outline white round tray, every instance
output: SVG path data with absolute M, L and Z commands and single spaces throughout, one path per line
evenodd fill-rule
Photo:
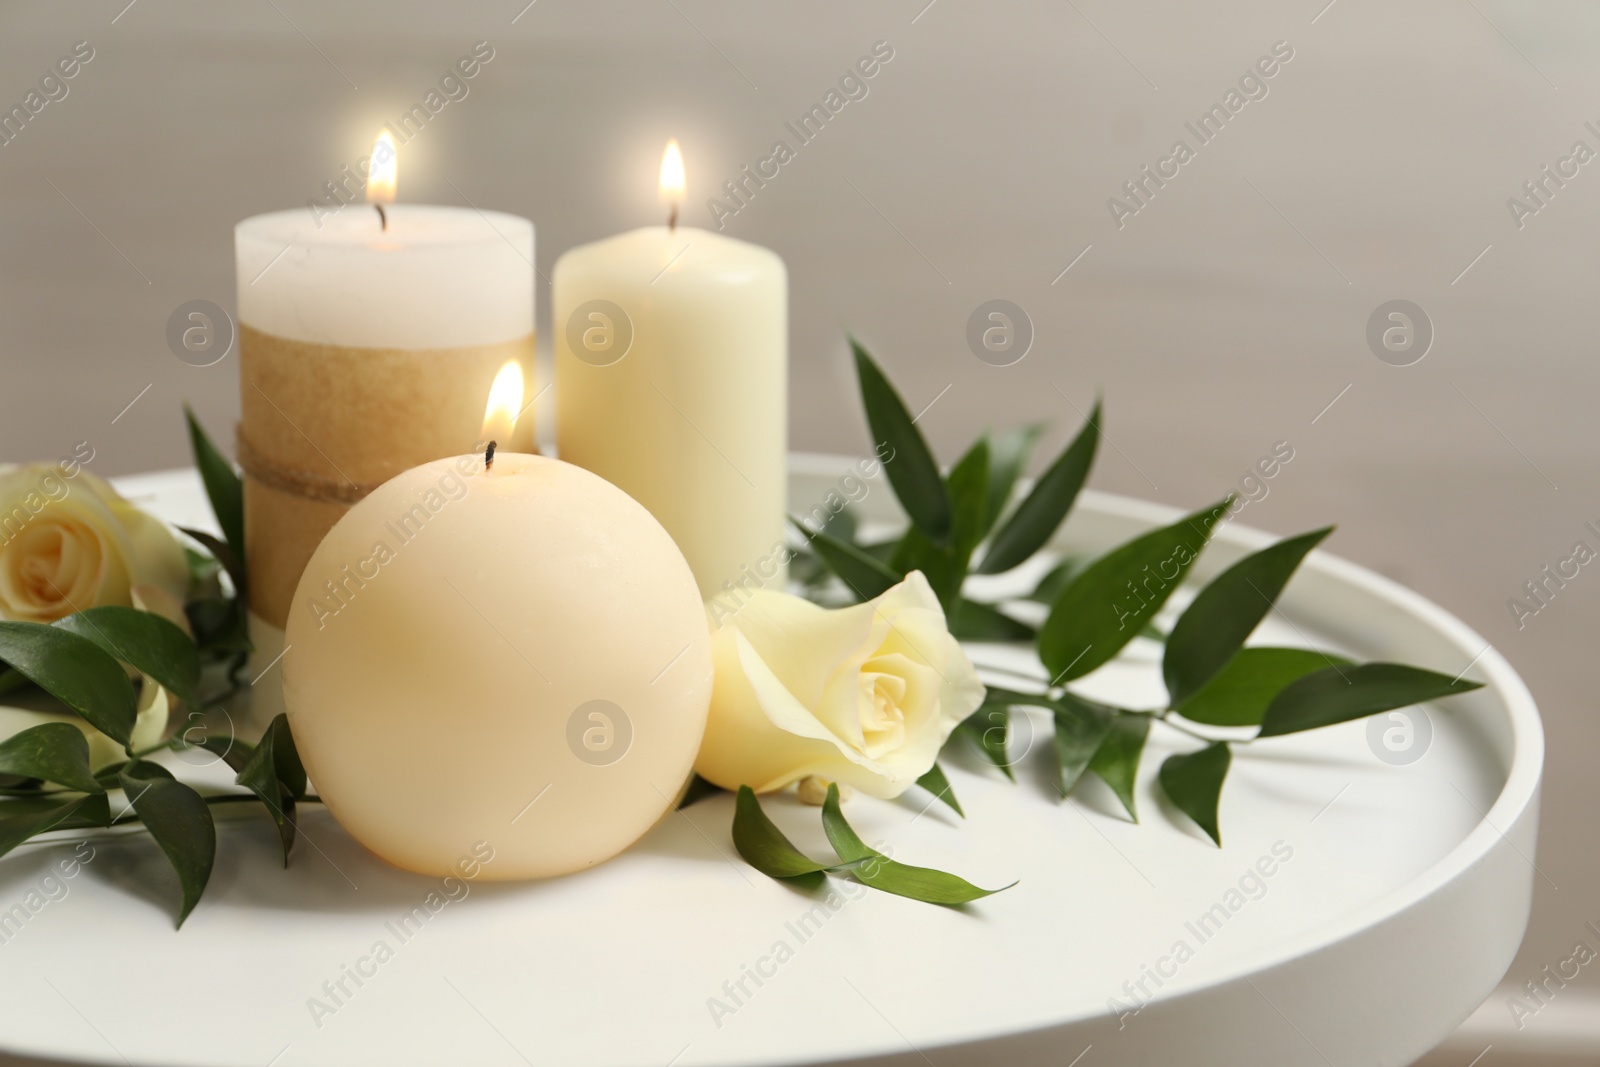
M 1237 757 L 1223 796 L 1221 850 L 1162 802 L 1151 780 L 1163 757 L 1186 741 L 1157 726 L 1139 778 L 1140 826 L 1128 822 L 1099 781 L 1085 781 L 1068 803 L 1051 798 L 1048 752 L 1031 752 L 1013 786 L 974 759 L 952 758 L 947 769 L 968 816 L 964 823 L 918 790 L 896 802 L 855 799 L 846 811 L 866 840 L 890 842 L 898 859 L 949 869 L 981 885 L 1021 884 L 960 912 L 859 889 L 828 904 L 759 875 L 739 860 L 730 841 L 731 800 L 718 796 L 669 817 L 637 847 L 594 872 L 541 883 L 477 884 L 412 930 L 399 921 L 441 887 L 372 858 L 320 810 L 307 810 L 291 867 L 281 869 L 270 824 L 253 812 L 223 823 L 212 886 L 181 932 L 171 926 L 176 889 L 156 848 L 142 836 L 94 840 L 95 857 L 0 944 L 0 1046 L 14 1054 L 80 1062 L 245 1067 L 344 1064 L 776 1065 L 781 1064 L 1209 1064 L 1242 1066 L 1407 1064 L 1442 1039 L 1493 989 L 1523 936 L 1531 893 L 1543 738 L 1532 698 L 1504 659 L 1458 620 L 1394 583 L 1321 552 L 1309 559 L 1256 640 L 1317 645 L 1472 676 L 1488 686 L 1427 711 L 1434 736 L 1424 758 L 1404 767 L 1379 761 L 1360 722 L 1262 743 Z M 1168 508 L 1087 492 L 1061 539 L 1074 550 L 1102 548 L 1177 514 Z M 1095 675 L 1093 694 L 1147 706 L 1159 698 L 1155 645 L 1137 640 L 1120 663 Z M 142 503 L 186 524 L 208 520 L 192 471 L 121 480 Z M 0 913 L 36 889 L 73 844 L 28 844 L 0 862 Z M 793 508 L 808 511 L 853 468 L 849 459 L 799 456 L 790 485 Z M 801 849 L 829 856 L 815 809 L 777 798 L 767 809 Z M 1201 578 L 1271 539 L 1231 523 L 1202 558 Z M 890 493 L 880 476 L 858 506 L 869 516 L 892 518 Z M 1013 756 L 1034 739 L 1048 750 L 1045 722 L 1022 718 Z M 1131 1008 L 1140 985 L 1154 998 L 1136 1014 L 1113 1017 L 1111 999 Z M 974 658 L 1001 663 L 1005 651 L 976 647 Z

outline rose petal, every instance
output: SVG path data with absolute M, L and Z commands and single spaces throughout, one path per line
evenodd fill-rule
M 757 590 L 724 627 L 732 626 L 744 635 L 783 684 L 807 707 L 816 707 L 822 697 L 822 688 L 841 664 L 859 659 L 860 649 L 870 641 L 875 630 L 873 606 L 868 603 L 831 611 L 798 597 L 768 590 Z
M 837 744 L 816 735 L 826 733 L 814 719 L 787 705 L 795 700 L 770 671 L 758 669 L 767 691 L 759 694 L 741 654 L 750 644 L 738 630 L 726 627 L 712 636 L 715 681 L 707 729 L 696 762 L 696 772 L 714 784 L 730 790 L 746 784 L 759 793 L 778 789 L 839 758 Z M 793 713 L 791 721 L 802 732 L 788 731 L 775 724 L 766 709 L 770 704 L 782 719 L 785 708 Z M 757 665 L 761 660 L 751 649 L 750 656 Z

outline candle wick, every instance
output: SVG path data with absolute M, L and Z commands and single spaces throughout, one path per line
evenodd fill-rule
M 485 454 L 485 472 L 492 471 L 497 443 L 492 440 L 487 443 Z
M 380 218 L 381 228 L 385 233 L 387 230 L 387 216 L 382 204 L 375 201 L 374 206 Z
M 675 203 L 671 205 L 669 216 L 669 234 L 675 232 L 676 223 L 678 218 L 678 205 Z

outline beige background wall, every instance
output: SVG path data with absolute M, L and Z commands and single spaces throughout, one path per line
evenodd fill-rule
M 848 328 L 870 342 L 917 409 L 939 397 L 921 422 L 947 460 L 983 425 L 1048 418 L 1057 447 L 1100 389 L 1110 412 L 1097 486 L 1188 505 L 1215 498 L 1282 439 L 1297 453 L 1245 521 L 1285 534 L 1338 519 L 1332 550 L 1404 580 L 1468 620 L 1522 669 L 1544 709 L 1552 743 L 1540 864 L 1538 914 L 1513 979 L 1565 957 L 1585 920 L 1600 917 L 1600 868 L 1592 843 L 1597 798 L 1594 645 L 1600 575 L 1587 570 L 1519 631 L 1505 602 L 1600 520 L 1594 321 L 1600 162 L 1588 164 L 1519 230 L 1505 201 L 1579 139 L 1600 147 L 1600 7 L 1471 0 L 1258 2 L 939 0 L 741 4 L 711 0 L 342 3 L 157 0 L 31 3 L 0 4 L 0 103 L 16 101 L 74 41 L 89 40 L 96 56 L 0 155 L 0 459 L 51 457 L 87 438 L 103 474 L 184 464 L 181 400 L 224 436 L 239 411 L 234 358 L 201 370 L 174 359 L 163 338 L 168 313 L 193 297 L 233 307 L 231 225 L 246 214 L 302 204 L 479 39 L 496 57 L 401 155 L 403 199 L 491 206 L 534 218 L 543 273 L 566 247 L 657 218 L 654 172 L 668 136 L 682 140 L 692 189 L 685 220 L 705 226 L 713 188 L 758 158 L 878 40 L 895 50 L 862 99 L 851 103 L 726 225 L 729 233 L 779 250 L 792 272 L 792 447 L 855 452 L 867 447 L 842 337 Z M 1170 144 L 1278 40 L 1295 54 L 1217 138 L 1119 230 L 1105 202 Z M 1019 303 L 1038 334 L 1028 358 L 1004 369 L 980 363 L 963 340 L 968 314 L 991 297 Z M 1427 358 L 1404 369 L 1380 363 L 1363 340 L 1368 314 L 1394 297 L 1421 304 L 1438 332 Z

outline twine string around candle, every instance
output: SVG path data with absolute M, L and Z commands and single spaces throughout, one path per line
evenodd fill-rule
M 292 495 L 323 502 L 353 504 L 368 496 L 381 482 L 358 484 L 342 479 L 335 479 L 314 471 L 281 462 L 256 449 L 241 432 L 236 434 L 237 460 L 243 472 L 265 487 Z

